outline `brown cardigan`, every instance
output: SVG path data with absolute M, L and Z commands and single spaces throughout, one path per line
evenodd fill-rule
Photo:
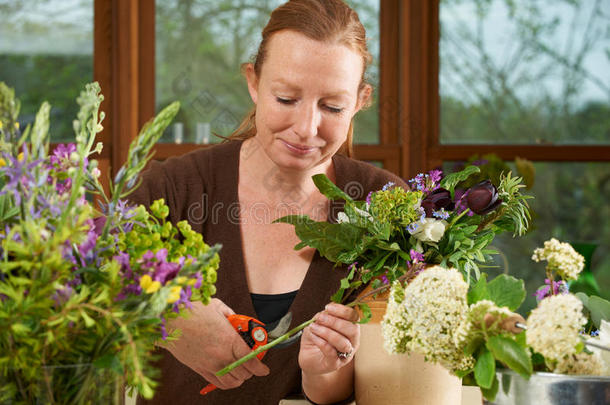
M 244 271 L 237 188 L 239 159 L 242 141 L 232 141 L 209 148 L 198 150 L 177 158 L 171 158 L 162 163 L 153 162 L 149 170 L 144 173 L 142 185 L 130 198 L 132 202 L 149 205 L 156 199 L 163 197 L 170 208 L 170 218 L 174 223 L 187 218 L 194 230 L 201 233 L 208 244 L 222 243 L 216 298 L 220 299 L 237 313 L 256 317 Z M 216 390 L 202 397 L 199 392 L 207 383 L 201 376 L 179 362 L 170 354 L 163 350 L 159 364 L 163 373 L 153 401 L 138 400 L 138 404 L 273 404 L 290 395 L 301 392 L 301 374 L 297 361 L 299 345 L 295 344 L 289 347 L 270 350 L 262 361 L 272 370 L 268 376 L 251 378 L 238 388 L 230 390 Z M 316 252 L 301 286 L 289 310 L 293 313 L 292 327 L 304 322 L 321 310 L 338 288 L 340 279 L 346 275 L 345 267 L 332 268 L 334 264 L 322 257 Z M 355 199 L 364 199 L 369 192 L 379 189 L 389 181 L 404 184 L 397 176 L 366 163 L 335 154 L 333 158 L 337 185 Z M 332 202 L 329 218 L 334 223 L 337 212 L 341 211 L 342 203 Z

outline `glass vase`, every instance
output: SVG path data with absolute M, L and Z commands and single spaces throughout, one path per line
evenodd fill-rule
M 99 404 L 120 405 L 124 404 L 122 380 L 117 374 L 110 370 L 97 368 L 91 364 L 73 364 L 67 365 L 44 366 L 37 370 L 19 369 L 9 369 L 6 375 L 0 375 L 0 403 L 13 405 L 24 404 L 48 404 L 95 405 Z

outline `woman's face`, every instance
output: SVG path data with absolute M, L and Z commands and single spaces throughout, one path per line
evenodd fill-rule
M 271 37 L 267 46 L 267 53 L 258 78 L 255 73 L 253 66 L 249 65 L 246 70 L 249 92 L 256 106 L 256 119 L 257 137 L 268 157 L 282 169 L 303 171 L 311 169 L 328 161 L 338 150 L 345 141 L 352 117 L 362 106 L 370 94 L 370 87 L 358 92 L 363 70 L 363 58 L 357 53 L 342 45 L 319 42 L 293 31 L 280 31 Z

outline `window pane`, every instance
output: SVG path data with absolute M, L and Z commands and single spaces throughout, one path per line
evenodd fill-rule
M 93 80 L 93 0 L 47 0 L 43 1 L 25 0 L 16 2 L 0 0 L 0 79 L 15 89 L 16 95 L 22 100 L 20 116 L 22 127 L 32 122 L 41 103 L 46 100 L 52 105 L 50 130 L 52 142 L 66 142 L 74 139 L 72 124 L 78 110 L 76 99 L 85 84 Z
M 610 144 L 610 40 L 610 12 L 607 1 L 585 0 L 440 0 L 441 38 L 440 49 L 441 143 L 553 144 Z
M 534 291 L 545 282 L 545 262 L 536 263 L 530 260 L 534 249 L 543 246 L 543 242 L 553 237 L 563 242 L 578 243 L 596 243 L 597 247 L 594 253 L 591 268 L 603 293 L 608 297 L 610 286 L 610 227 L 607 222 L 610 215 L 610 163 L 554 163 L 540 162 L 535 164 L 535 179 L 533 188 L 524 192 L 535 197 L 529 203 L 533 212 L 533 220 L 530 232 L 524 236 L 513 239 L 511 234 L 504 234 L 495 239 L 493 244 L 502 254 L 495 257 L 495 264 L 500 267 L 488 271 L 491 278 L 508 268 L 508 274 L 525 280 L 527 291 L 526 302 L 522 307 L 525 312 L 535 306 Z
M 182 143 L 216 143 L 222 141 L 214 133 L 224 136 L 230 135 L 252 106 L 245 80 L 240 72 L 241 63 L 250 61 L 257 50 L 261 39 L 260 34 L 272 10 L 285 1 L 271 0 L 247 2 L 240 0 L 228 0 L 221 2 L 214 0 L 170 0 L 156 2 L 156 104 L 157 110 L 174 100 L 181 100 L 182 107 L 173 125 L 168 129 L 160 141 Z M 371 49 L 378 57 L 378 1 L 361 0 L 350 2 L 357 10 L 368 31 Z M 378 109 L 373 105 L 369 110 L 360 114 L 355 123 L 355 140 L 359 143 L 378 143 Z M 376 87 L 378 74 L 378 62 L 370 70 L 370 79 Z

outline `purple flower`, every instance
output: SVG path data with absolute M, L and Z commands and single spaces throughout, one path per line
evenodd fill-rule
M 422 262 L 424 261 L 424 255 L 421 253 L 413 249 L 411 249 L 409 253 L 410 256 L 413 263 Z
M 58 307 L 66 303 L 73 294 L 74 290 L 70 285 L 66 285 L 66 286 L 60 289 L 56 290 L 57 291 L 53 294 L 52 298 L 55 302 L 57 307 Z
M 498 192 L 495 186 L 491 182 L 490 180 L 485 180 L 470 188 L 466 197 L 467 204 L 471 211 L 479 215 L 485 215 L 491 212 L 500 206 L 502 200 L 498 198 Z
M 190 286 L 186 286 L 181 289 L 180 296 L 179 300 L 174 303 L 172 309 L 175 313 L 179 313 L 181 304 L 185 306 L 187 308 L 192 308 L 192 303 L 191 305 L 190 299 L 192 295 L 192 290 Z
M 430 218 L 433 217 L 434 211 L 438 211 L 442 209 L 449 210 L 454 210 L 454 204 L 451 198 L 451 194 L 448 190 L 439 187 L 433 191 L 424 198 L 421 203 L 421 207 L 425 210 L 426 217 Z
M 76 152 L 76 147 L 74 143 L 67 144 L 60 144 L 54 149 L 53 153 L 49 158 L 51 165 L 63 166 L 66 161 L 70 162 L 70 157 L 73 152 Z
M 367 205 L 371 206 L 371 200 L 373 193 L 374 192 L 370 191 L 367 196 L 366 199 L 366 201 Z
M 164 317 L 159 318 L 161 319 L 160 328 L 162 336 L 162 339 L 165 340 L 167 339 L 168 335 L 166 328 L 166 322 Z
M 442 176 L 442 171 L 438 170 L 433 170 L 426 174 L 419 173 L 414 179 L 408 180 L 416 190 L 426 193 L 432 192 L 440 187 L 438 183 L 439 183 Z
M 552 284 L 549 279 L 545 279 L 545 285 L 538 288 L 534 295 L 538 301 L 539 301 L 551 295 L 552 295 L 567 294 L 569 291 L 567 283 L 561 280 L 559 281 L 553 281 Z M 553 293 L 551 294 L 551 284 L 553 288 Z
M 42 160 L 37 160 L 27 164 L 27 149 L 24 145 L 24 156 L 21 160 L 5 152 L 2 157 L 8 163 L 4 166 L 0 167 L 0 173 L 7 177 L 6 183 L 0 192 L 0 195 L 8 194 L 12 194 L 15 200 L 15 205 L 20 205 L 23 196 L 27 200 L 31 194 L 30 191 L 40 185 L 34 175 L 34 168 L 37 167 Z

